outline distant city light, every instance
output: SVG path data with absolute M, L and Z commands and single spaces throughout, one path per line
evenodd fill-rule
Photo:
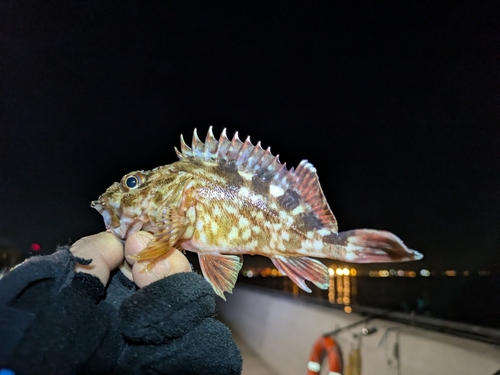
M 416 272 L 414 271 L 409 271 L 408 274 L 408 276 L 414 278 L 412 277 L 416 277 Z
M 463 273 L 464 276 L 469 276 L 470 274 L 471 273 L 467 270 L 463 271 Z
M 398 276 L 403 277 L 405 274 L 404 270 L 398 270 L 397 273 Z
M 343 274 L 346 275 L 346 276 L 350 274 L 350 270 L 348 268 L 344 268 L 343 270 Z
M 396 270 L 392 269 L 390 269 L 389 272 L 390 275 L 395 276 L 397 274 Z
M 426 269 L 422 269 L 421 271 L 420 269 L 420 275 L 424 277 L 428 277 L 432 274 L 431 273 L 430 271 Z
M 261 276 L 265 277 L 273 275 L 272 274 L 272 269 L 269 267 L 265 268 L 261 273 Z
M 385 270 L 381 270 L 378 272 L 380 277 L 388 277 L 389 275 L 389 271 Z
M 336 274 L 339 275 L 343 275 L 343 269 L 341 268 L 337 268 L 336 270 Z
M 31 245 L 31 249 L 34 251 L 39 251 L 41 248 L 40 244 L 36 243 L 34 243 Z
M 332 268 L 329 268 L 328 271 L 330 276 L 334 276 L 335 272 L 336 271 Z
M 353 276 L 356 276 L 357 274 L 357 270 L 353 268 L 350 270 L 350 274 Z
M 248 270 L 247 275 L 247 277 L 251 278 L 253 275 L 253 271 L 252 270 Z
M 352 308 L 350 306 L 346 306 L 345 305 L 344 310 L 346 313 L 350 313 L 352 312 Z
M 447 270 L 446 272 L 445 270 L 445 275 L 448 276 L 453 277 L 457 275 L 457 272 L 454 270 Z

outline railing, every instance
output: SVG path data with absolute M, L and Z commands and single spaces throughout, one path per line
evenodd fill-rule
M 393 311 L 361 306 L 350 305 L 352 312 L 362 315 L 367 317 L 352 325 L 362 324 L 372 319 L 382 319 L 406 324 L 417 327 L 434 331 L 446 333 L 497 345 L 500 345 L 500 330 L 492 328 L 457 322 L 431 317 L 397 311 Z M 245 283 L 245 287 L 256 289 L 272 294 L 281 298 L 294 299 L 302 302 L 325 306 L 339 310 L 344 310 L 345 306 L 337 304 L 331 304 L 327 300 L 308 296 L 303 294 L 297 295 L 282 291 L 261 286 L 250 285 Z M 337 333 L 332 330 L 332 334 Z

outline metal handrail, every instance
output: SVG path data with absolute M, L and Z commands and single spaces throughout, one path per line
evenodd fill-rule
M 500 330 L 493 328 L 451 321 L 443 319 L 396 311 L 390 311 L 369 307 L 350 305 L 353 313 L 358 313 L 367 317 L 346 327 L 342 327 L 324 335 L 334 335 L 340 330 L 347 329 L 366 322 L 373 319 L 380 319 L 398 322 L 412 326 L 476 340 L 496 345 L 500 345 Z M 341 310 L 345 306 L 332 304 L 324 300 L 308 296 L 294 296 L 282 291 L 254 285 L 244 284 L 239 284 L 239 288 L 257 289 L 261 292 L 274 295 L 283 298 L 298 300 L 305 303 L 311 303 Z

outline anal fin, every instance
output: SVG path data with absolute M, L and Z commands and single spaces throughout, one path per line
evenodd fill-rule
M 215 253 L 204 253 L 206 254 L 199 253 L 199 260 L 203 275 L 211 284 L 216 294 L 220 296 L 224 301 L 225 299 L 224 292 L 232 293 L 233 288 L 235 284 L 240 270 L 243 264 L 242 257 L 235 255 L 226 255 Z
M 329 285 L 328 269 L 324 264 L 317 260 L 311 258 L 305 257 L 279 256 L 275 256 L 270 259 L 279 271 L 287 276 L 302 289 L 310 294 L 313 291 L 306 285 L 305 280 L 308 280 L 312 282 L 318 287 L 322 289 L 327 289 Z

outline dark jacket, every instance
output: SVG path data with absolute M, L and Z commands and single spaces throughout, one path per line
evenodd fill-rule
M 17 375 L 86 374 L 241 374 L 242 359 L 227 327 L 215 319 L 215 302 L 213 289 L 201 276 L 193 272 L 172 275 L 151 284 L 139 290 L 120 271 L 113 273 L 109 285 L 105 289 L 97 277 L 87 274 L 74 272 L 75 263 L 89 263 L 74 257 L 67 248 L 63 248 L 51 255 L 32 258 L 14 269 L 0 281 L 0 368 L 12 369 Z

